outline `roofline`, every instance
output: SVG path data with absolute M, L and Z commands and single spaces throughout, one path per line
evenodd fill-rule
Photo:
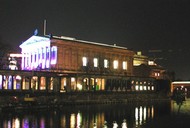
M 190 84 L 190 81 L 175 81 L 173 82 L 171 83 L 173 84 Z
M 129 50 L 125 47 L 115 45 L 117 44 L 112 45 L 106 44 L 95 42 L 90 41 L 78 40 L 76 38 L 61 36 L 62 37 L 56 36 L 52 36 L 52 38 L 57 39 L 63 40 L 74 41 L 78 42 L 83 43 L 89 44 L 102 46 L 115 48 Z

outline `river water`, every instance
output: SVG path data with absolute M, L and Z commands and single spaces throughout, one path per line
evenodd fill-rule
M 118 104 L 91 105 L 65 106 L 60 109 L 42 110 L 33 110 L 10 112 L 12 111 L 6 112 L 0 112 L 0 128 L 118 128 L 177 128 L 187 128 L 190 124 L 190 98 L 181 105 L 176 104 L 176 102 L 172 101 L 157 102 L 151 103 L 140 103 Z

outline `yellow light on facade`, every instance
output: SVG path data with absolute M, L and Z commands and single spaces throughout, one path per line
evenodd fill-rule
M 104 68 L 108 68 L 109 67 L 108 64 L 108 60 L 106 59 L 104 59 Z
M 73 76 L 71 79 L 71 82 L 75 82 L 75 78 Z
M 17 75 L 16 78 L 17 80 L 21 80 L 21 76 Z
M 93 61 L 94 63 L 94 67 L 98 67 L 98 59 L 96 58 L 95 57 Z
M 127 70 L 127 61 L 123 61 L 123 69 L 126 70 Z
M 87 66 L 87 57 L 84 57 L 82 58 L 83 66 Z
M 73 128 L 75 127 L 75 116 L 76 118 L 75 114 L 71 114 L 70 119 L 70 126 Z
M 113 63 L 113 68 L 116 69 L 118 68 L 118 60 L 114 60 Z
M 144 86 L 144 90 L 147 90 L 147 88 L 148 87 Z
M 82 90 L 82 85 L 81 84 L 77 84 L 77 88 L 80 90 Z
M 139 86 L 137 84 L 135 87 L 135 90 L 139 90 Z

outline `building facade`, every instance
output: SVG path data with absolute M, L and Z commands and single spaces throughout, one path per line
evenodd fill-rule
M 114 91 L 124 91 L 131 90 L 135 91 L 142 90 L 154 90 L 154 78 L 146 77 L 135 77 L 133 73 L 133 58 L 135 54 L 134 51 L 129 50 L 125 47 L 121 47 L 116 45 L 111 45 L 99 43 L 80 40 L 74 39 L 76 38 L 51 36 L 49 37 L 33 36 L 27 40 L 20 45 L 21 50 L 22 54 L 22 61 L 21 68 L 23 71 L 42 72 L 46 72 L 48 75 L 40 76 L 32 76 L 27 83 L 31 83 L 31 85 L 29 84 L 30 87 L 23 86 L 26 85 L 24 80 L 22 80 L 22 88 L 33 88 L 37 90 L 43 90 L 52 89 L 56 88 L 54 86 L 56 82 L 59 87 L 56 87 L 58 91 L 90 91 L 92 90 L 97 91 L 105 90 Z M 48 77 L 52 72 L 56 74 L 54 77 Z M 51 85 L 46 84 L 51 82 Z

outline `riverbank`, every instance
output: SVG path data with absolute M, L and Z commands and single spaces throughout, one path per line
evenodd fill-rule
M 60 108 L 67 105 L 80 105 L 101 104 L 120 104 L 124 103 L 145 102 L 157 102 L 165 100 L 170 100 L 170 97 L 163 93 L 155 93 L 157 92 L 152 93 L 132 92 L 127 92 L 129 93 L 123 92 L 72 92 L 68 93 L 64 93 L 44 95 L 38 95 L 30 94 L 15 96 L 17 95 L 7 96 L 0 96 L 0 107 L 1 111 L 10 110 L 34 109 L 43 109 L 56 108 Z

